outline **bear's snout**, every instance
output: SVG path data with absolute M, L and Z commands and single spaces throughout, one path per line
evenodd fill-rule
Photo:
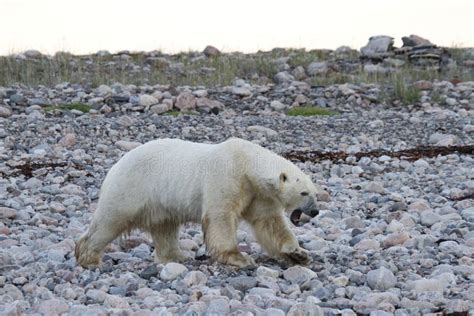
M 301 210 L 301 212 L 311 217 L 314 217 L 318 215 L 319 213 L 319 211 L 316 206 L 314 199 L 310 198 L 306 200 L 306 202 L 299 207 L 297 208 Z
M 318 215 L 319 211 L 316 206 L 314 199 L 311 199 L 311 198 L 306 201 L 300 206 L 291 212 L 290 217 L 291 222 L 296 225 L 297 225 L 300 219 L 301 214 L 306 214 L 307 216 L 314 217 Z

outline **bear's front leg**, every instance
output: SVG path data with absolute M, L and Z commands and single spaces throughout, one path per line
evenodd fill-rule
M 281 257 L 294 264 L 309 264 L 310 259 L 307 251 L 300 247 L 293 232 L 288 227 L 283 214 L 279 213 L 260 217 L 247 219 L 252 226 L 254 230 L 257 240 L 268 253 L 270 256 Z
M 208 213 L 203 215 L 202 226 L 206 245 L 210 255 L 222 263 L 232 265 L 239 267 L 243 267 L 255 265 L 254 260 L 248 255 L 242 253 L 238 250 L 236 238 L 236 229 L 238 224 L 238 220 L 234 215 L 228 214 L 216 214 Z

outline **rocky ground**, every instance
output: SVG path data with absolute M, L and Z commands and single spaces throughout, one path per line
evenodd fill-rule
M 474 315 L 474 160 L 472 148 L 474 141 L 474 82 L 420 81 L 413 83 L 419 91 L 415 101 L 408 105 L 395 99 L 388 103 L 382 101 L 382 88 L 375 84 L 315 86 L 291 79 L 275 84 L 253 84 L 238 79 L 230 86 L 212 88 L 114 84 L 95 87 L 66 83 L 48 87 L 8 86 L 0 89 L 0 315 L 38 314 L 103 315 L 363 315 Z M 313 261 L 307 266 L 290 266 L 266 257 L 244 224 L 238 232 L 239 246 L 256 258 L 258 267 L 240 270 L 213 263 L 206 255 L 199 225 L 188 225 L 180 231 L 180 244 L 190 258 L 185 263 L 153 264 L 153 247 L 148 237 L 139 232 L 111 244 L 104 255 L 101 269 L 90 271 L 77 266 L 74 256 L 74 241 L 86 229 L 96 205 L 100 186 L 107 171 L 125 152 L 144 142 L 161 137 L 172 137 L 201 142 L 220 142 L 232 136 L 248 139 L 284 155 L 292 152 L 296 163 L 330 194 L 331 198 L 318 203 L 319 215 L 312 218 L 303 215 L 293 230 L 302 246 L 310 252 Z M 288 107 L 308 104 L 331 109 L 335 115 L 302 117 L 287 115 Z M 425 155 L 423 150 L 414 158 L 392 153 L 399 150 L 416 149 L 420 146 L 444 146 L 439 155 Z M 308 150 L 336 153 L 323 159 L 309 159 Z M 446 146 L 464 148 L 460 153 Z

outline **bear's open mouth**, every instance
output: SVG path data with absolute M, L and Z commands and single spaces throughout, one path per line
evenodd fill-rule
M 290 220 L 294 225 L 298 225 L 302 212 L 300 208 L 293 210 L 290 215 Z

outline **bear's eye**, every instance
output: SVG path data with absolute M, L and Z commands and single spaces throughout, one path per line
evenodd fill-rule
M 302 197 L 303 196 L 306 196 L 310 193 L 306 192 L 301 192 Z

